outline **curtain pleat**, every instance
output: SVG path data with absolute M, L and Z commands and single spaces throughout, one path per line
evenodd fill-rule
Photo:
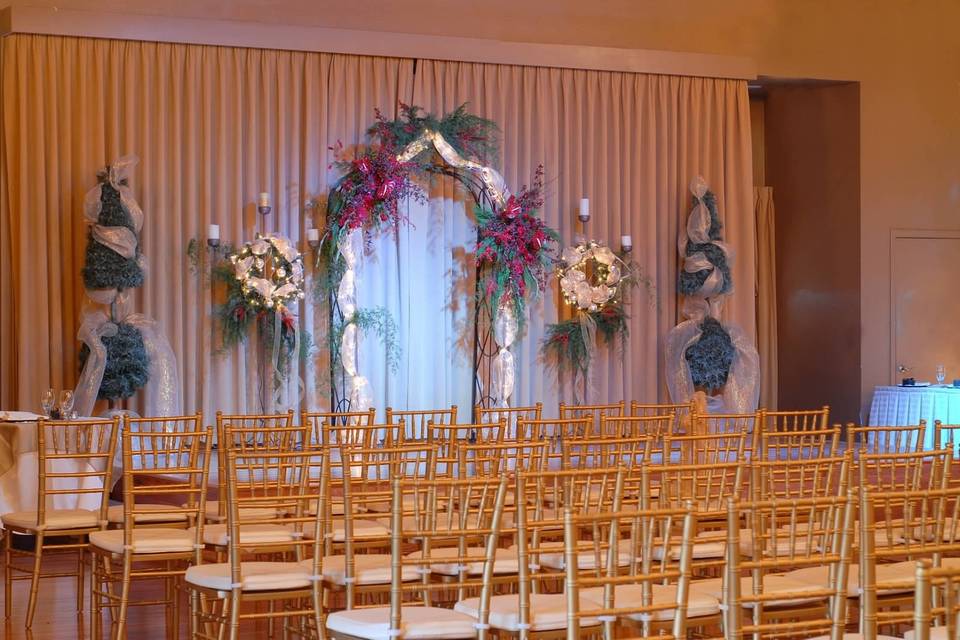
M 361 142 L 377 108 L 392 117 L 401 98 L 439 114 L 468 101 L 470 111 L 497 121 L 502 131 L 502 154 L 486 160 L 500 168 L 514 192 L 531 180 L 538 164 L 544 164 L 546 181 L 545 217 L 568 244 L 580 230 L 575 217 L 579 198 L 590 197 L 593 217 L 582 233 L 618 248 L 621 234 L 634 236 L 633 257 L 656 286 L 655 298 L 638 288 L 630 306 L 630 338 L 625 352 L 601 349 L 593 366 L 591 400 L 664 399 L 662 338 L 678 320 L 676 294 L 677 236 L 691 206 L 687 183 L 700 173 L 717 193 L 727 243 L 735 250 L 736 295 L 725 305 L 724 316 L 755 336 L 755 228 L 751 194 L 749 106 L 743 81 L 435 61 L 414 61 L 372 57 L 14 34 L 2 40 L 2 136 L 0 163 L 0 407 L 35 408 L 41 389 L 73 387 L 77 376 L 77 324 L 84 297 L 80 273 L 87 239 L 81 202 L 103 164 L 130 152 L 142 158 L 131 185 L 147 216 L 141 242 L 150 267 L 144 287 L 137 292 L 136 309 L 160 322 L 178 359 L 185 411 L 251 411 L 270 408 L 271 390 L 260 387 L 266 355 L 251 348 L 215 355 L 219 342 L 210 315 L 215 300 L 199 275 L 191 273 L 185 250 L 190 238 L 204 239 L 208 223 L 219 223 L 224 242 L 241 243 L 260 231 L 277 231 L 299 241 L 308 226 L 321 226 L 323 213 L 308 204 L 324 195 L 337 176 L 329 148 L 339 141 L 348 149 Z M 360 371 L 370 377 L 378 407 L 416 408 L 459 404 L 466 419 L 472 381 L 473 224 L 471 198 L 447 179 L 429 185 L 429 203 L 404 205 L 413 225 L 375 239 L 359 276 L 361 307 L 385 306 L 397 320 L 402 359 L 396 375 L 388 369 L 377 337 L 366 336 Z M 558 401 L 573 398 L 537 356 L 545 325 L 560 314 L 555 282 L 543 298 L 530 306 L 526 334 L 515 347 L 518 375 L 514 404 L 544 401 L 549 415 Z M 302 372 L 308 408 L 326 406 L 329 390 L 323 383 L 328 354 L 323 348 Z M 321 336 L 327 319 L 308 299 L 299 308 L 301 327 Z M 252 204 L 260 191 L 272 192 L 274 212 L 263 219 Z
M 760 359 L 761 390 L 759 406 L 774 410 L 778 407 L 778 352 L 776 290 L 775 229 L 775 212 L 772 187 L 754 187 L 754 204 L 756 219 L 757 270 L 757 346 Z
M 131 183 L 146 216 L 141 245 L 149 267 L 144 287 L 137 291 L 135 309 L 160 322 L 178 359 L 184 408 L 189 411 L 252 411 L 271 408 L 271 390 L 256 373 L 268 357 L 252 348 L 214 355 L 220 344 L 211 322 L 212 294 L 199 275 L 191 274 L 185 248 L 192 237 L 204 240 L 208 223 L 218 223 L 224 242 L 242 243 L 259 231 L 277 231 L 299 241 L 313 216 L 320 227 L 323 212 L 305 207 L 308 201 L 324 196 L 337 175 L 329 149 L 339 141 L 348 146 L 361 143 L 376 107 L 392 113 L 398 95 L 410 93 L 412 60 L 172 44 L 26 35 L 13 35 L 2 40 L 3 114 L 3 172 L 0 181 L 0 279 L 4 293 L 0 308 L 0 382 L 2 407 L 36 408 L 41 389 L 73 387 L 77 376 L 77 327 L 83 292 L 80 270 L 87 241 L 81 201 L 105 163 L 130 152 L 141 157 Z M 322 354 L 303 369 L 307 407 L 326 406 L 329 390 L 318 383 L 318 369 L 326 364 Z M 326 320 L 307 298 L 298 308 L 302 328 L 319 335 Z M 272 192 L 274 212 L 261 218 L 253 204 L 259 191 Z M 294 380 L 286 392 L 296 393 Z

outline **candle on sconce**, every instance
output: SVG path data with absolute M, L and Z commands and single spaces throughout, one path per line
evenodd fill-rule
M 629 235 L 621 235 L 621 246 L 623 251 L 627 252 L 631 251 L 632 247 L 632 237 Z
M 267 192 L 261 192 L 258 196 L 257 205 L 260 207 L 270 207 L 270 194 Z
M 580 221 L 585 223 L 590 220 L 589 199 L 585 197 L 580 200 L 578 217 Z
M 209 246 L 218 246 L 220 242 L 220 229 L 219 225 L 215 224 L 208 225 L 207 242 Z
M 320 245 L 320 232 L 318 228 L 308 228 L 306 232 L 306 236 L 308 245 L 315 248 Z

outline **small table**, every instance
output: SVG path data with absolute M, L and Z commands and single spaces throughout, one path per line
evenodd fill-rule
M 909 387 L 899 386 L 876 386 L 874 393 L 869 418 L 869 426 L 907 426 L 919 424 L 921 419 L 927 422 L 924 447 L 930 449 L 934 447 L 934 421 L 939 420 L 944 424 L 960 424 L 960 388 L 944 386 Z

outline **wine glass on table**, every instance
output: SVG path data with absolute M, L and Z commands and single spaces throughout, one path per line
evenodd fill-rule
M 52 411 L 55 404 L 55 396 L 53 388 L 48 388 L 42 393 L 41 400 L 41 406 L 44 414 L 47 418 L 51 418 Z
M 75 417 L 73 413 L 74 397 L 74 392 L 71 390 L 62 390 L 60 397 L 60 406 L 59 404 L 62 419 L 69 420 Z
M 936 379 L 939 386 L 942 386 L 944 383 L 946 375 L 945 371 L 945 367 L 942 363 L 936 366 Z

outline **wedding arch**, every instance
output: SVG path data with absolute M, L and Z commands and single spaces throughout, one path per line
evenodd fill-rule
M 449 175 L 472 195 L 477 226 L 476 247 L 476 285 L 473 320 L 473 405 L 508 407 L 516 375 L 511 348 L 525 320 L 527 302 L 543 293 L 552 261 L 550 251 L 559 236 L 536 215 L 542 205 L 543 169 L 538 167 L 532 184 L 513 194 L 498 171 L 482 161 L 499 155 L 494 122 L 466 112 L 466 104 L 438 119 L 415 106 L 400 104 L 400 117 L 388 121 L 379 111 L 368 133 L 372 144 L 358 148 L 351 159 L 343 158 L 343 146 L 337 146 L 337 166 L 345 172 L 328 193 L 325 225 L 318 254 L 317 295 L 329 304 L 331 408 L 335 410 L 366 410 L 372 403 L 370 384 L 357 365 L 364 329 L 389 333 L 393 322 L 384 308 L 374 312 L 357 308 L 357 273 L 364 256 L 365 239 L 408 222 L 399 205 L 407 199 L 427 200 L 420 182 L 436 175 Z

